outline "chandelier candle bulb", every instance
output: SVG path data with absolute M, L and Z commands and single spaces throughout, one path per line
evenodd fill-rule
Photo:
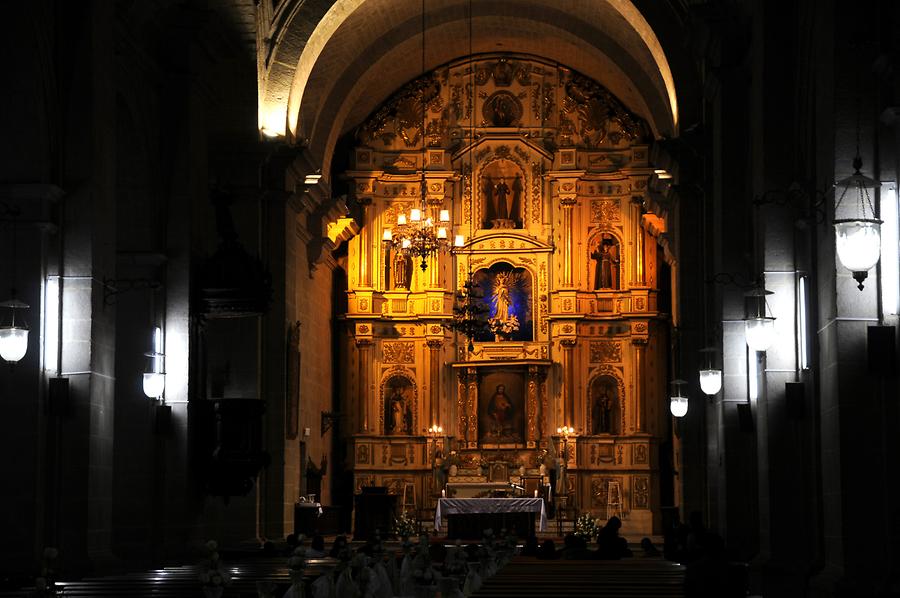
M 410 221 L 415 222 L 419 222 L 421 219 L 421 210 L 418 208 L 413 208 L 410 212 Z
M 446 239 L 448 238 L 447 233 L 447 229 L 444 227 L 439 227 L 437 231 L 437 237 L 440 239 Z
M 409 248 L 411 246 L 411 242 L 409 239 L 405 238 L 402 241 L 401 248 L 405 249 Z
M 392 239 L 392 230 L 390 229 L 384 229 L 382 239 L 385 241 L 391 241 Z
M 400 213 L 397 217 L 397 224 L 402 226 L 407 224 L 407 219 L 405 214 L 404 213 Z
M 439 221 L 442 222 L 449 222 L 450 220 L 449 210 L 445 209 L 441 209 L 439 213 Z
M 465 240 L 464 235 L 458 234 L 459 235 L 455 235 L 454 246 L 457 247 L 463 247 L 465 243 Z

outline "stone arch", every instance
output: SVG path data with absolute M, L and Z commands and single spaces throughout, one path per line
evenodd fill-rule
M 275 133 L 288 133 L 291 139 L 310 138 L 310 150 L 327 173 L 331 149 L 342 130 L 347 130 L 355 113 L 360 119 L 394 89 L 422 71 L 417 61 L 408 59 L 419 54 L 419 6 L 411 0 L 401 0 L 390 13 L 381 12 L 373 0 L 337 0 L 330 3 L 286 2 L 262 32 L 259 39 L 272 40 L 262 53 L 260 80 L 260 125 Z M 611 90 L 639 110 L 650 123 L 655 135 L 677 135 L 679 112 L 673 75 L 661 44 L 649 22 L 632 2 L 600 0 L 563 7 L 549 0 L 534 0 L 533 10 L 522 11 L 502 0 L 490 0 L 477 3 L 473 20 L 475 50 L 482 52 L 501 38 L 512 51 L 536 54 L 567 64 L 607 84 L 602 74 L 615 72 L 617 81 Z M 466 11 L 461 7 L 448 2 L 428 11 L 426 41 L 431 40 L 426 69 L 468 53 Z M 351 104 L 371 97 L 369 109 L 352 108 Z M 553 45 L 540 42 L 549 38 L 555 39 Z

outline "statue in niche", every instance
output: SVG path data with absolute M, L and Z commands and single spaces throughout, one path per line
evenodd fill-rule
M 512 198 L 510 197 L 510 189 L 503 178 L 494 188 L 495 212 L 498 220 L 509 220 L 511 212 L 511 207 L 510 202 Z
M 614 236 L 608 233 L 603 233 L 590 254 L 595 261 L 594 289 L 619 289 L 619 275 L 620 255 L 618 243 Z
M 394 253 L 391 266 L 392 270 L 393 289 L 409 289 L 411 268 L 412 264 L 410 258 L 399 251 L 395 250 Z
M 483 296 L 479 301 L 487 313 L 489 325 L 486 330 L 477 334 L 475 339 L 482 342 L 517 341 L 529 341 L 533 339 L 532 320 L 531 316 L 532 306 L 532 280 L 528 270 L 521 267 L 514 267 L 506 262 L 499 262 L 486 269 L 475 271 L 474 280 Z
M 512 201 L 510 206 L 509 217 L 511 219 L 515 219 L 515 215 L 519 214 L 520 207 L 522 204 L 522 195 L 524 186 L 522 177 L 520 173 L 516 173 L 515 179 L 513 180 L 512 187 Z
M 484 202 L 486 209 L 487 220 L 492 221 L 498 218 L 496 210 L 496 206 L 493 199 L 494 184 L 490 175 L 485 175 L 483 179 L 483 186 Z
M 511 160 L 499 159 L 492 162 L 485 167 L 480 177 L 481 183 L 479 187 L 483 200 L 483 227 L 494 229 L 513 229 L 521 227 L 521 217 L 525 187 L 525 180 L 520 167 Z
M 591 433 L 595 435 L 600 434 L 616 434 L 615 416 L 618 406 L 618 381 L 613 377 L 606 374 L 595 379 L 591 385 L 592 404 L 591 409 Z
M 402 376 L 394 376 L 389 379 L 384 388 L 385 399 L 384 404 L 384 411 L 385 433 L 391 435 L 412 434 L 412 410 L 407 396 L 412 388 L 410 381 Z

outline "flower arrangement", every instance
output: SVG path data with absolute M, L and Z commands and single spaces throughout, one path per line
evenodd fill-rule
M 519 322 L 515 314 L 509 314 L 506 320 L 495 317 L 490 319 L 488 323 L 490 331 L 494 334 L 505 337 L 520 329 Z
M 417 531 L 417 522 L 405 511 L 400 514 L 400 516 L 394 519 L 394 525 L 392 531 L 395 535 L 401 538 L 407 538 L 415 535 Z
M 598 535 L 601 527 L 599 520 L 594 519 L 589 513 L 583 513 L 576 519 L 575 526 L 575 535 L 583 538 L 588 541 L 590 541 Z
M 201 571 L 199 578 L 203 586 L 204 592 L 207 596 L 221 596 L 225 586 L 229 584 L 231 580 L 230 574 L 221 562 L 219 556 L 217 543 L 211 539 L 205 545 L 207 552 L 207 556 L 201 563 Z
M 41 597 L 47 597 L 56 596 L 56 592 L 55 579 L 56 575 L 55 568 L 55 562 L 58 556 L 58 551 L 56 548 L 48 547 L 43 551 L 40 575 L 35 580 L 36 596 Z

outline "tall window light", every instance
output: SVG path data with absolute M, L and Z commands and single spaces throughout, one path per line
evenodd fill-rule
M 880 196 L 880 212 L 883 223 L 881 228 L 882 232 L 881 261 L 882 293 L 883 311 L 885 315 L 900 314 L 900 210 L 898 210 L 898 195 L 896 182 L 882 184 Z

